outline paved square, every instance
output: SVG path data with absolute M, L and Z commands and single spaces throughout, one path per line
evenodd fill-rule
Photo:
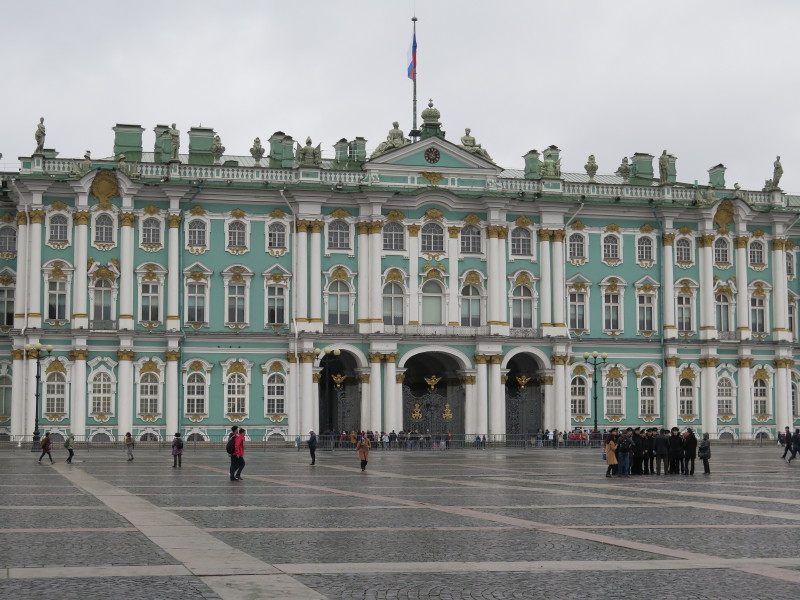
M 0 597 L 24 599 L 160 598 L 403 599 L 593 598 L 644 595 L 654 598 L 767 598 L 796 596 L 800 583 L 800 560 L 791 541 L 800 531 L 800 466 L 783 462 L 778 447 L 730 447 L 714 446 L 711 476 L 635 476 L 628 479 L 607 479 L 599 450 L 583 449 L 373 451 L 366 473 L 361 471 L 353 451 L 318 452 L 317 466 L 310 466 L 305 451 L 249 449 L 243 482 L 230 482 L 224 450 L 186 447 L 182 469 L 173 469 L 167 450 L 137 449 L 135 462 L 127 462 L 121 450 L 77 450 L 75 464 L 38 465 L 34 454 L 17 448 L 0 450 Z

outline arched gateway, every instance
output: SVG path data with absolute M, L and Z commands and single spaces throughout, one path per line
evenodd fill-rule
M 408 431 L 429 432 L 433 434 L 465 434 L 465 388 L 461 376 L 462 367 L 454 357 L 441 352 L 432 351 L 413 355 L 405 364 L 405 374 L 402 387 L 403 430 Z
M 364 428 L 361 422 L 361 388 L 357 371 L 358 362 L 354 356 L 345 350 L 341 350 L 340 354 L 328 353 L 320 360 L 320 369 L 318 381 L 319 391 L 319 427 L 322 432 L 335 431 L 359 431 Z
M 544 428 L 544 397 L 543 376 L 538 360 L 532 355 L 525 353 L 515 354 L 508 362 L 505 385 L 506 433 L 509 441 L 528 439 L 538 431 Z

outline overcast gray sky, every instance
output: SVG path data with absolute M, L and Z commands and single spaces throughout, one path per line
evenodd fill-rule
M 563 169 L 582 172 L 588 154 L 595 154 L 602 174 L 615 171 L 623 156 L 645 151 L 658 156 L 664 148 L 677 156 L 678 180 L 708 182 L 707 169 L 721 162 L 728 167 L 726 183 L 759 190 L 771 175 L 774 158 L 780 153 L 785 173 L 780 186 L 788 192 L 800 193 L 799 94 L 798 74 L 800 3 L 793 0 L 660 0 L 549 0 L 401 0 L 273 1 L 140 0 L 135 3 L 0 0 L 0 115 L 0 151 L 4 168 L 17 168 L 16 157 L 32 154 L 38 117 L 45 116 L 48 146 L 64 157 L 79 157 L 89 148 L 95 158 L 111 155 L 115 123 L 136 123 L 145 127 L 144 150 L 152 150 L 155 124 L 175 122 L 183 133 L 182 150 L 188 147 L 187 129 L 200 124 L 215 128 L 229 154 L 247 154 L 255 135 L 264 140 L 279 129 L 302 141 L 309 135 L 329 157 L 338 138 L 367 137 L 370 152 L 383 139 L 395 119 L 407 133 L 411 125 L 412 84 L 405 74 L 414 5 L 417 15 L 419 111 L 433 97 L 449 140 L 457 142 L 466 126 L 503 168 L 523 168 L 522 154 L 554 144 L 562 148 Z

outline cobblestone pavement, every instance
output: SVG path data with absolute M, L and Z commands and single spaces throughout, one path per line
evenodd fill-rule
M 367 599 L 412 599 L 597 598 L 645 595 L 652 598 L 719 599 L 794 597 L 800 586 L 800 562 L 784 543 L 800 533 L 800 465 L 786 465 L 773 445 L 762 448 L 714 447 L 711 476 L 644 476 L 608 480 L 597 449 L 470 450 L 395 452 L 373 451 L 367 472 L 361 472 L 353 451 L 318 452 L 318 465 L 309 467 L 307 453 L 283 450 L 250 451 L 242 482 L 229 482 L 225 451 L 185 448 L 183 469 L 174 469 L 165 450 L 137 449 L 135 462 L 127 462 L 119 450 L 78 451 L 75 464 L 38 465 L 32 453 L 17 449 L 0 449 L 0 598 L 194 598 Z

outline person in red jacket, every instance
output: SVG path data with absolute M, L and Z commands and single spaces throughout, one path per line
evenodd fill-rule
M 234 456 L 237 462 L 233 478 L 236 480 L 242 480 L 241 473 L 245 465 L 244 452 L 245 454 L 245 435 L 246 431 L 242 428 L 239 428 L 237 437 L 235 439 L 235 445 Z

